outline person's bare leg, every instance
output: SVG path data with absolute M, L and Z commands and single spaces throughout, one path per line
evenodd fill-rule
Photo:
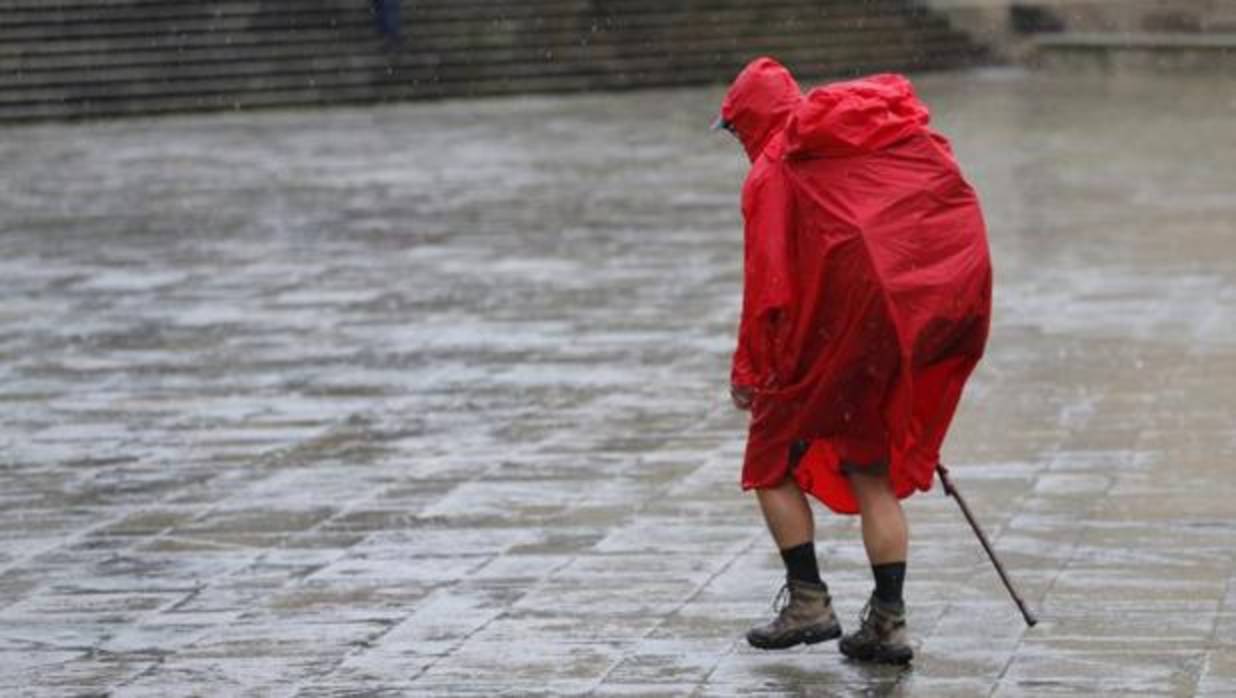
M 850 474 L 850 482 L 860 508 L 864 543 L 872 569 L 875 588 L 861 618 L 861 627 L 855 632 L 843 637 L 840 644 L 841 652 L 852 659 L 902 664 L 910 662 L 914 654 L 907 638 L 905 608 L 902 594 L 908 548 L 908 529 L 903 511 L 886 475 Z
M 886 475 L 868 475 L 853 473 L 849 478 L 861 512 L 862 536 L 869 560 L 873 566 L 906 561 L 908 550 L 908 526 L 900 503 L 893 491 Z
M 875 589 L 860 618 L 860 629 L 841 638 L 840 652 L 853 660 L 895 663 L 899 665 L 910 662 L 915 654 L 906 636 L 906 604 L 901 598 L 901 589 L 906 577 L 906 553 L 910 544 L 910 532 L 906 525 L 906 516 L 885 474 L 866 474 L 850 473 L 849 479 L 863 519 L 863 542 L 875 582 Z
M 758 489 L 757 496 L 768 528 L 777 545 L 786 568 L 786 587 L 789 593 L 788 602 L 779 609 L 777 617 L 769 623 L 752 628 L 747 634 L 748 643 L 760 649 L 782 649 L 802 644 L 812 644 L 840 637 L 842 630 L 833 612 L 827 586 L 820 577 L 814 544 L 814 523 L 811 509 L 805 495 L 792 478 L 787 478 L 775 487 Z
M 757 489 L 757 495 L 765 521 L 779 549 L 785 550 L 814 541 L 814 524 L 812 512 L 805 495 L 793 479 L 788 477 L 775 488 Z

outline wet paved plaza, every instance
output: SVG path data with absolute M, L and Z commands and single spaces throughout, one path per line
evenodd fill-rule
M 1236 696 L 1236 170 L 1236 82 L 1046 77 L 999 71 L 922 76 L 919 85 L 985 201 L 998 280 L 990 354 L 971 383 L 944 456 L 1042 623 L 1027 631 L 954 505 L 936 489 L 907 500 L 913 540 L 907 591 L 918 658 L 909 672 L 843 662 L 833 643 L 775 654 L 749 649 L 740 635 L 767 613 L 783 572 L 752 500 L 736 487 L 745 421 L 728 406 L 727 377 L 741 283 L 737 193 L 746 164 L 737 144 L 707 130 L 721 93 L 715 89 L 409 105 L 364 109 L 199 116 L 0 129 L 0 695 L 228 696 L 499 695 Z M 850 629 L 871 585 L 855 521 L 819 513 L 820 562 Z

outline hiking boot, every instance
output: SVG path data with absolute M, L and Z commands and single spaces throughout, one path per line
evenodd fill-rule
M 778 594 L 773 605 L 777 617 L 767 624 L 753 628 L 747 634 L 747 641 L 754 647 L 768 650 L 789 648 L 801 644 L 813 644 L 837 638 L 843 633 L 831 606 L 827 585 L 789 579 Z
M 913 651 L 907 639 L 904 603 L 890 605 L 872 597 L 861 614 L 861 627 L 857 631 L 842 638 L 839 644 L 840 651 L 846 656 L 855 660 L 893 664 L 907 664 L 912 660 Z

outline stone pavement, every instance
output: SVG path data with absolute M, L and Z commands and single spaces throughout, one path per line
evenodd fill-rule
M 970 386 L 945 456 L 1043 623 L 1026 631 L 953 503 L 934 490 L 907 501 L 914 536 L 907 596 L 919 657 L 909 672 L 844 663 L 832 644 L 774 654 L 746 648 L 740 633 L 767 613 L 782 573 L 752 500 L 735 485 L 745 423 L 727 404 L 727 370 L 741 282 L 737 191 L 746 165 L 736 144 L 707 130 L 721 92 L 713 89 L 172 118 L 0 129 L 0 696 L 662 695 L 1125 696 L 1236 696 L 1236 400 L 1236 128 L 1236 82 L 1043 76 L 997 71 L 923 76 L 920 86 L 986 203 L 997 270 L 997 314 L 989 355 Z M 821 562 L 850 627 L 870 588 L 856 521 L 819 514 Z

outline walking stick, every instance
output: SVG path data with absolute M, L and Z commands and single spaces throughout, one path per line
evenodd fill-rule
M 939 475 L 945 495 L 953 497 L 960 507 L 964 516 L 975 533 L 994 566 L 999 576 L 1021 613 L 1027 625 L 1031 628 L 1037 624 L 1037 618 L 1030 612 L 1025 603 L 1016 590 L 984 533 L 975 519 L 961 494 L 955 488 L 948 475 L 948 469 L 942 464 L 937 464 L 936 469 Z

